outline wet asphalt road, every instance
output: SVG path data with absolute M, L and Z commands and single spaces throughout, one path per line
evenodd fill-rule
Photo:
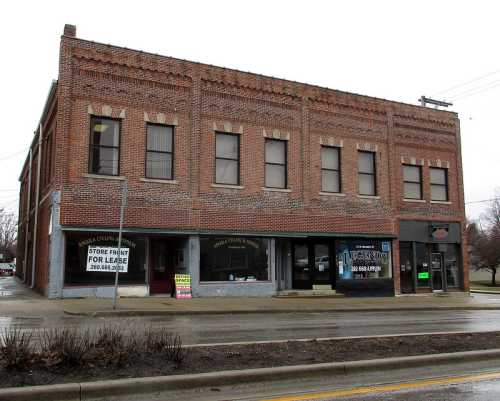
M 318 400 L 366 401 L 460 401 L 500 401 L 500 380 L 490 380 L 477 382 L 448 385 L 432 386 L 422 389 L 407 391 L 403 391 L 382 393 L 375 395 L 359 395 L 354 397 L 330 398 L 321 398 Z
M 36 301 L 36 297 L 22 286 L 12 286 L 12 278 L 1 278 L 0 288 L 4 293 L 0 298 L 0 329 L 11 327 L 31 329 L 69 326 L 76 327 L 91 328 L 106 322 L 114 323 L 162 326 L 181 335 L 186 344 L 197 344 L 313 338 L 380 335 L 414 333 L 425 333 L 451 331 L 483 331 L 500 330 L 500 310 L 448 311 L 410 311 L 360 312 L 284 313 L 271 314 L 267 313 L 204 315 L 150 316 L 135 318 L 97 318 L 66 315 L 62 313 L 47 313 L 35 315 L 28 313 L 16 316 L 2 315 L 2 301 L 17 299 L 30 299 Z M 481 295 L 496 304 L 500 303 L 499 297 L 494 295 Z

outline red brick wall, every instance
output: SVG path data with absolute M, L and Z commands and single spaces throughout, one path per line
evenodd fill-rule
M 68 128 L 58 131 L 60 142 L 66 141 L 63 158 L 55 163 L 65 165 L 60 180 L 62 187 L 62 225 L 113 226 L 118 222 L 120 181 L 84 177 L 88 168 L 89 114 L 103 115 L 103 106 L 111 106 L 112 117 L 122 117 L 120 172 L 129 179 L 130 198 L 126 219 L 126 226 L 182 229 L 232 229 L 255 231 L 287 231 L 393 233 L 396 218 L 461 221 L 463 217 L 457 162 L 456 115 L 279 80 L 63 37 L 62 45 L 60 85 L 71 93 L 66 103 Z M 402 201 L 401 157 L 424 159 L 424 198 L 429 199 L 428 164 L 439 160 L 450 163 L 450 205 L 419 204 Z M 144 182 L 145 136 L 145 112 L 153 123 L 158 113 L 163 113 L 166 123 L 175 123 L 175 183 Z M 241 189 L 213 188 L 215 130 L 241 134 Z M 288 139 L 288 179 L 290 192 L 264 192 L 264 130 L 268 136 Z M 320 145 L 329 141 L 342 145 L 342 177 L 343 197 L 320 195 Z M 362 199 L 357 196 L 357 148 L 376 150 L 378 199 Z
M 457 114 L 352 94 L 85 41 L 73 37 L 69 27 L 61 41 L 61 49 L 55 141 L 54 188 L 62 190 L 61 209 L 61 224 L 69 226 L 114 226 L 118 224 L 121 180 L 88 177 L 89 115 L 110 115 L 121 120 L 121 149 L 120 174 L 128 179 L 130 191 L 125 226 L 148 228 L 255 231 L 380 233 L 397 235 L 399 219 L 420 219 L 465 222 L 458 118 Z M 152 122 L 164 121 L 175 126 L 175 183 L 144 181 L 146 119 Z M 218 188 L 213 186 L 214 166 L 214 140 L 216 131 L 239 133 L 241 140 L 241 188 Z M 288 192 L 274 192 L 264 190 L 264 136 L 288 140 Z M 320 149 L 322 142 L 341 147 L 342 196 L 321 195 Z M 357 149 L 376 151 L 378 198 L 366 199 L 357 196 Z M 402 195 L 402 162 L 423 163 L 424 203 L 404 202 Z M 430 203 L 429 165 L 449 165 L 449 204 Z

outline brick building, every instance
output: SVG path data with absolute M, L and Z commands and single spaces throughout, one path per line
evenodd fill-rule
M 116 245 L 123 183 L 128 182 L 128 201 L 125 213 L 123 247 L 129 252 L 127 273 L 120 273 L 120 294 L 128 295 L 171 293 L 174 273 L 191 274 L 193 296 L 244 295 L 266 296 L 293 289 L 332 289 L 348 295 L 416 293 L 469 290 L 464 228 L 465 220 L 459 122 L 455 113 L 389 101 L 97 43 L 77 38 L 75 26 L 66 25 L 61 40 L 58 80 L 53 83 L 20 178 L 18 274 L 26 282 L 52 298 L 79 296 L 111 296 L 114 273 L 91 267 L 91 256 Z

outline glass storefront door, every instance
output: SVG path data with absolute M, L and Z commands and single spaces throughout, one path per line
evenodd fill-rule
M 330 252 L 330 246 L 327 242 L 323 242 L 311 240 L 312 241 L 301 241 L 293 243 L 293 289 L 312 289 L 314 285 L 332 285 L 332 270 Z
M 432 253 L 431 256 L 432 281 L 432 286 L 434 291 L 444 290 L 443 281 L 443 259 L 441 253 Z

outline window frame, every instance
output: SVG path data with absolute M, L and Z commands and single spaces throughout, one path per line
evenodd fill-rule
M 241 156 L 241 148 L 240 150 L 241 141 L 240 134 L 220 131 L 215 131 L 214 150 L 214 161 L 213 180 L 214 184 L 221 185 L 227 185 L 240 186 L 241 184 L 240 170 L 241 170 L 240 164 Z M 237 161 L 237 184 L 227 183 L 223 183 L 217 182 L 217 159 L 224 160 Z M 237 159 L 220 157 L 217 157 L 217 135 L 224 135 L 233 136 L 237 138 Z
M 358 195 L 363 196 L 377 196 L 378 192 L 377 181 L 377 177 L 376 156 L 376 152 L 369 151 L 363 150 L 358 150 Z M 373 194 L 366 194 L 360 193 L 359 183 L 359 179 L 360 175 L 364 175 L 373 176 L 374 191 Z M 360 172 L 359 169 L 359 155 L 362 153 L 367 153 L 372 155 L 373 167 L 373 173 L 368 173 Z
M 422 200 L 423 198 L 422 167 L 417 165 L 405 164 L 402 165 L 403 169 L 403 198 L 405 199 L 418 200 Z M 420 197 L 416 198 L 414 197 L 410 197 L 406 196 L 406 192 L 405 185 L 406 183 L 413 184 L 419 184 L 420 190 Z M 419 181 L 409 181 L 405 180 L 405 176 L 404 171 L 405 167 L 417 168 L 419 172 Z
M 431 201 L 438 202 L 449 202 L 449 187 L 448 170 L 447 168 L 439 167 L 429 167 L 429 177 L 430 193 L 430 197 Z M 431 171 L 431 170 L 435 169 L 433 170 L 439 170 L 444 171 L 445 183 L 443 184 L 437 184 L 432 182 Z M 444 200 L 442 199 L 433 199 L 432 188 L 434 186 L 444 187 L 446 196 Z
M 288 141 L 286 140 L 270 138 L 265 138 L 264 149 L 264 168 L 265 166 L 264 174 L 264 187 L 274 189 L 288 189 Z M 266 177 L 267 165 L 284 166 L 285 168 L 284 186 L 282 187 L 268 186 L 266 181 Z M 284 144 L 284 164 L 268 162 L 266 161 L 267 143 L 274 142 L 280 142 Z
M 89 145 L 88 164 L 88 168 L 87 170 L 89 174 L 99 175 L 106 176 L 120 176 L 121 154 L 121 147 L 122 125 L 122 119 L 95 115 L 90 115 L 89 134 Z M 111 149 L 118 149 L 118 153 L 117 174 L 105 174 L 93 171 L 92 168 L 92 152 L 95 147 Z M 118 146 L 98 145 L 93 143 L 93 119 L 107 120 L 114 121 L 118 123 Z
M 175 169 L 174 171 L 175 165 L 174 161 L 175 159 L 175 126 L 165 124 L 148 122 L 146 124 L 146 137 L 145 150 L 144 177 L 150 179 L 155 179 L 162 180 L 171 181 L 175 179 Z M 171 154 L 171 178 L 164 178 L 152 177 L 148 176 L 147 169 L 147 160 L 148 152 L 164 154 Z M 148 150 L 148 126 L 156 126 L 168 128 L 172 128 L 171 147 L 171 152 Z
M 330 193 L 342 193 L 342 187 L 341 164 L 341 148 L 337 146 L 323 145 L 321 145 L 320 148 L 321 170 L 321 192 Z M 328 149 L 335 149 L 337 152 L 338 163 L 338 167 L 337 170 L 333 169 L 331 169 L 323 168 L 323 163 L 322 154 L 323 148 Z M 328 191 L 323 188 L 323 171 L 333 171 L 338 173 L 338 191 Z

